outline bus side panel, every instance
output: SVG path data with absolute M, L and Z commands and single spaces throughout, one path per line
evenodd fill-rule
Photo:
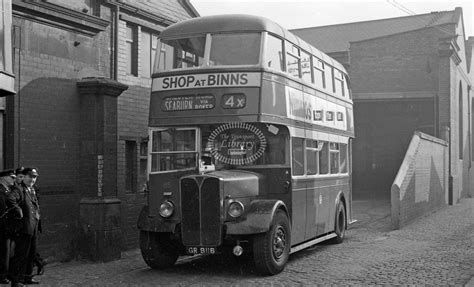
M 292 184 L 292 221 L 291 244 L 295 245 L 305 241 L 306 229 L 306 182 L 303 180 L 293 179 Z
M 349 179 L 346 175 L 345 177 L 341 177 L 321 179 L 315 182 L 314 185 L 321 193 L 321 212 L 324 213 L 325 221 L 318 221 L 318 235 L 334 231 L 335 224 L 336 202 L 336 198 L 339 193 L 343 191 L 347 204 L 349 199 L 347 195 L 349 192 Z

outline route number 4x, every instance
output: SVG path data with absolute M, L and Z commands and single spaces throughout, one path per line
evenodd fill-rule
M 245 106 L 245 96 L 243 95 L 230 95 L 224 103 L 224 107 L 229 108 L 244 108 Z

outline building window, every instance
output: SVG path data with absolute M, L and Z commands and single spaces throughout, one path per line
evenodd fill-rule
M 141 35 L 141 39 L 140 62 L 141 60 L 140 75 L 144 77 L 150 78 L 152 73 L 153 65 L 155 58 L 156 51 L 157 45 L 158 40 L 157 35 L 148 32 L 142 31 Z
M 5 30 L 5 25 L 4 18 L 5 20 L 7 16 L 6 13 L 6 8 L 9 0 L 0 0 L 0 71 L 6 70 L 5 69 L 5 55 L 4 50 L 5 52 L 5 47 L 4 43 L 6 42 L 4 30 Z
M 136 168 L 136 142 L 134 141 L 125 141 L 125 182 L 126 180 L 125 187 L 127 192 L 135 192 L 136 190 L 136 182 L 137 178 L 136 173 L 137 175 Z
M 138 185 L 139 191 L 143 191 L 145 188 L 147 177 L 147 164 L 148 144 L 148 137 L 140 142 L 139 164 Z
M 81 12 L 85 14 L 96 16 L 100 16 L 100 4 L 98 0 L 48 0 L 47 2 L 71 9 L 77 11 Z
M 137 32 L 137 28 L 136 26 L 128 25 L 127 23 L 126 30 L 126 73 L 131 75 L 138 76 L 138 45 Z
M 463 145 L 464 147 L 463 140 L 463 109 L 462 90 L 462 84 L 460 81 L 459 86 L 459 106 L 458 113 L 459 113 L 458 117 L 459 137 L 459 159 L 463 159 Z

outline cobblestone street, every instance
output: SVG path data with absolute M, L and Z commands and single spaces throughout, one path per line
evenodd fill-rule
M 45 275 L 37 278 L 42 282 L 41 286 L 130 286 L 176 285 L 180 286 L 197 285 L 238 285 L 242 286 L 255 285 L 293 285 L 297 284 L 310 285 L 318 284 L 351 285 L 413 285 L 453 285 L 464 286 L 474 275 L 474 199 L 463 199 L 460 203 L 424 217 L 400 230 L 390 231 L 390 205 L 388 201 L 374 201 L 362 200 L 354 201 L 354 218 L 358 220 L 346 233 L 346 240 L 341 245 L 330 245 L 320 244 L 292 255 L 286 269 L 280 274 L 270 277 L 262 277 L 253 272 L 250 263 L 238 261 L 231 256 L 212 256 L 188 259 L 181 259 L 175 267 L 164 271 L 151 270 L 144 262 L 138 250 L 123 252 L 121 260 L 103 264 L 76 261 L 62 264 L 52 264 L 47 267 Z

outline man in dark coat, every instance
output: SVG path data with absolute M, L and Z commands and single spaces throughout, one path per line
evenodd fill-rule
M 15 234 L 13 238 L 15 244 L 14 255 L 10 262 L 10 268 L 9 272 L 12 282 L 12 286 L 23 286 L 23 284 L 38 284 L 38 281 L 33 280 L 32 276 L 33 264 L 36 252 L 37 236 L 40 214 L 39 204 L 33 187 L 36 182 L 38 174 L 36 168 L 25 168 L 22 172 L 25 176 L 22 183 L 14 188 L 11 193 L 7 196 L 7 206 L 12 208 L 13 219 L 15 228 Z
M 6 170 L 1 172 L 0 173 L 0 284 L 7 284 L 10 282 L 7 278 L 9 266 L 10 252 L 10 234 L 7 223 L 8 215 L 9 211 L 6 203 L 8 194 L 11 192 L 11 189 L 14 184 L 15 174 L 13 170 Z

